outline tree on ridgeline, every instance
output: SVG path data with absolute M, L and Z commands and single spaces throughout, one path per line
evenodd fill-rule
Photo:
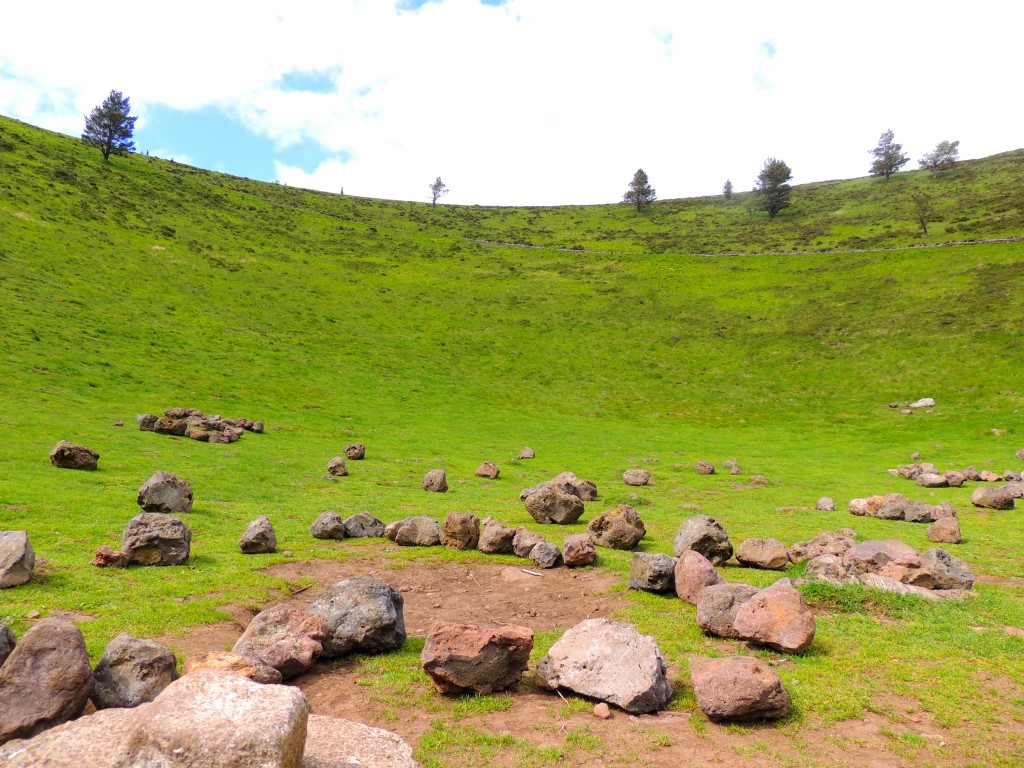
M 131 116 L 129 98 L 123 96 L 121 92 L 112 90 L 102 104 L 94 108 L 86 118 L 85 129 L 82 135 L 83 140 L 99 148 L 106 162 L 112 154 L 123 154 L 134 150 L 133 133 L 137 117 Z
M 643 169 L 638 169 L 628 187 L 627 191 L 623 197 L 623 202 L 628 203 L 634 206 L 638 212 L 652 203 L 656 200 L 656 192 L 650 185 L 648 176 Z
M 903 153 L 901 144 L 894 142 L 894 132 L 890 129 L 882 134 L 876 147 L 869 152 L 875 157 L 869 170 L 872 176 L 884 176 L 886 181 L 909 161 L 909 155 Z
M 792 178 L 792 171 L 784 161 L 773 158 L 767 158 L 754 186 L 755 193 L 759 209 L 767 212 L 771 220 L 782 210 L 791 206 L 790 195 L 791 188 L 788 183 Z
M 432 207 L 436 207 L 436 204 L 439 198 L 445 194 L 447 194 L 449 190 L 440 177 L 437 177 L 435 181 L 428 186 L 431 192 L 431 197 Z
M 919 162 L 920 168 L 930 170 L 934 176 L 938 176 L 941 171 L 947 170 L 953 168 L 957 161 L 959 156 L 959 140 L 951 142 L 947 141 L 941 141 L 932 152 L 926 154 Z
M 731 200 L 733 193 L 733 184 L 728 178 L 723 187 L 723 195 L 726 200 Z

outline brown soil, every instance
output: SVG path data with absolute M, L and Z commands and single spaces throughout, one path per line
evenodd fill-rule
M 925 764 L 962 767 L 970 762 L 951 749 L 960 740 L 974 739 L 969 733 L 943 728 L 913 700 L 891 696 L 876 702 L 864 718 L 825 726 L 808 721 L 796 726 L 761 724 L 731 727 L 708 722 L 701 714 L 682 710 L 634 717 L 616 709 L 607 721 L 568 705 L 560 696 L 535 688 L 529 672 L 513 693 L 509 710 L 445 721 L 454 729 L 469 727 L 493 735 L 509 735 L 539 747 L 566 747 L 563 765 L 664 767 L 740 765 L 746 768 L 776 768 L 783 765 L 836 766 L 855 768 L 908 768 Z M 358 558 L 281 563 L 265 572 L 295 583 L 311 579 L 316 583 L 281 601 L 305 607 L 325 586 L 356 575 L 372 575 L 393 585 L 405 598 L 405 621 L 410 636 L 424 636 L 434 620 L 448 620 L 490 624 L 515 623 L 539 631 L 563 630 L 591 616 L 613 617 L 629 603 L 622 592 L 609 592 L 621 579 L 600 569 L 575 571 L 564 568 L 547 570 L 492 563 L 435 562 L 428 555 L 411 562 L 376 557 L 373 544 Z M 348 660 L 317 666 L 292 682 L 305 692 L 313 712 L 345 718 L 395 731 L 415 746 L 448 707 L 430 712 L 415 701 L 430 690 L 425 677 L 421 688 L 402 695 L 375 696 L 372 671 L 360 662 Z M 222 607 L 234 620 L 193 628 L 185 636 L 160 638 L 186 660 L 231 647 L 256 610 L 230 605 Z M 486 760 L 489 768 L 530 764 L 512 750 L 498 750 Z M 446 766 L 480 765 L 480 753 L 472 750 L 464 755 L 455 748 L 442 758 Z M 1005 750 L 1024 736 L 1024 726 L 1010 720 L 998 741 Z M 909 749 L 891 734 L 912 733 L 924 740 L 924 746 Z M 677 690 L 684 690 L 687 670 L 669 669 Z M 567 746 L 567 737 L 582 735 L 600 746 Z

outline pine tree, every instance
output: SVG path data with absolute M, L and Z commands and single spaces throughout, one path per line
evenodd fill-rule
M 437 200 L 449 191 L 448 189 L 440 177 L 437 177 L 435 181 L 429 186 L 431 193 L 431 198 L 432 206 L 436 206 Z
M 733 193 L 733 184 L 728 178 L 723 187 L 723 195 L 726 200 L 731 200 Z
M 648 176 L 643 169 L 638 169 L 629 185 L 628 189 L 623 198 L 623 202 L 628 203 L 634 206 L 638 212 L 656 200 L 656 192 L 650 185 Z
M 884 176 L 886 180 L 906 164 L 909 160 L 909 155 L 902 153 L 902 145 L 894 142 L 894 135 L 891 129 L 882 134 L 879 140 L 878 146 L 869 152 L 875 157 L 870 168 L 871 175 L 878 176 Z
M 770 219 L 774 219 L 778 212 L 785 208 L 790 207 L 790 186 L 787 182 L 792 178 L 792 171 L 785 162 L 774 158 L 769 158 L 765 162 L 754 186 L 759 209 L 767 212 Z
M 133 133 L 137 117 L 130 116 L 130 107 L 129 98 L 123 96 L 121 92 L 112 90 L 107 98 L 86 117 L 85 130 L 82 135 L 83 140 L 100 148 L 105 162 L 112 153 L 121 154 L 134 150 Z

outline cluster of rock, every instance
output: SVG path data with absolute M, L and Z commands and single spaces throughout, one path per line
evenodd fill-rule
M 960 526 L 956 511 L 951 503 L 947 501 L 934 505 L 925 502 L 909 499 L 898 492 L 864 498 L 852 499 L 849 504 L 849 512 L 856 516 L 866 516 L 889 520 L 901 520 L 909 522 L 930 524 L 926 533 L 931 542 L 960 544 L 962 538 Z
M 336 456 L 329 460 L 327 467 L 329 474 L 333 476 L 346 476 L 349 474 L 345 461 L 346 458 L 353 461 L 357 461 L 365 459 L 365 445 L 361 443 L 353 443 L 345 446 L 343 450 L 344 458 L 341 456 Z
M 914 594 L 930 599 L 962 598 L 973 587 L 974 577 L 968 565 L 939 547 L 920 554 L 904 542 L 897 540 L 871 540 L 856 544 L 854 532 L 850 528 L 832 532 L 824 532 L 808 542 L 795 544 L 789 549 L 792 562 L 806 562 L 805 579 L 826 581 L 837 585 L 856 584 L 903 594 Z
M 175 407 L 166 409 L 163 416 L 149 413 L 136 415 L 136 421 L 141 431 L 150 431 L 165 435 L 182 436 L 198 441 L 216 443 L 234 443 L 246 432 L 261 433 L 265 430 L 263 421 L 253 421 L 246 418 L 224 418 L 219 415 L 205 416 L 200 409 Z
M 975 506 L 1002 510 L 1014 508 L 1014 498 L 1024 498 L 1024 484 L 1021 473 L 1013 470 L 1004 470 L 1001 474 L 990 470 L 977 470 L 973 465 L 960 470 L 951 469 L 940 471 L 933 463 L 925 462 L 901 465 L 897 468 L 889 470 L 890 474 L 915 481 L 920 486 L 929 488 L 960 487 L 969 481 L 990 484 L 1004 482 L 1008 484 L 1002 487 L 995 487 L 984 485 L 974 490 L 971 500 Z
M 285 768 L 340 768 L 353 765 L 415 766 L 410 746 L 392 733 L 336 718 L 311 715 L 304 695 L 296 687 L 258 684 L 228 668 L 196 668 L 177 678 L 173 653 L 159 644 L 122 635 L 112 640 L 95 670 L 91 669 L 80 631 L 72 623 L 46 618 L 28 631 L 0 668 L 0 762 L 13 768 L 151 765 L 281 766 Z M 81 717 L 90 698 L 98 711 Z M 0 645 L 8 630 L 0 624 Z

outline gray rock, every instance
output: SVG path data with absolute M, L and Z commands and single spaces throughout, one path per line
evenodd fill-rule
M 816 503 L 816 510 L 834 512 L 836 508 L 834 500 L 830 497 L 825 496 L 818 499 Z
M 597 488 L 596 484 L 589 480 L 579 478 L 572 472 L 567 471 L 561 473 L 547 483 L 548 487 L 554 487 L 567 492 L 578 497 L 583 501 L 591 501 L 597 498 Z
M 632 469 L 624 472 L 623 477 L 624 483 L 631 486 L 644 486 L 649 484 L 651 479 L 651 471 L 640 469 Z
M 734 625 L 739 606 L 758 592 L 756 587 L 744 584 L 726 582 L 705 587 L 699 594 L 696 605 L 697 609 L 696 618 L 698 626 L 705 632 L 722 638 L 739 638 Z
M 977 507 L 988 508 L 998 510 L 1009 510 L 1014 508 L 1014 497 L 1006 488 L 987 486 L 981 486 L 973 491 L 971 497 L 971 504 Z
M 908 407 L 914 409 L 935 407 L 936 402 L 933 398 L 925 397 L 910 403 Z
M 446 517 L 441 531 L 441 544 L 449 548 L 460 550 L 471 550 L 477 548 L 480 537 L 480 522 L 478 517 L 471 513 L 450 512 Z
M 953 470 L 947 470 L 944 474 L 949 487 L 962 487 L 966 479 L 963 473 Z
M 949 480 L 944 474 L 922 473 L 916 479 L 917 485 L 928 488 L 949 487 Z
M 683 522 L 677 531 L 674 542 L 674 555 L 679 556 L 688 550 L 696 551 L 703 555 L 714 565 L 722 565 L 732 557 L 733 548 L 723 527 L 712 518 L 706 515 L 695 515 Z
M 323 619 L 329 629 L 323 643 L 325 656 L 336 657 L 356 652 L 371 653 L 382 653 L 398 649 L 404 644 L 406 637 L 404 618 L 404 597 L 387 583 L 371 577 L 356 577 L 338 583 L 328 588 L 311 602 L 310 611 Z
M 394 541 L 401 546 L 420 546 L 424 547 L 439 546 L 441 542 L 441 527 L 435 519 L 425 515 L 406 518 L 397 529 Z
M 599 618 L 584 621 L 565 632 L 538 664 L 535 679 L 538 686 L 551 690 L 566 688 L 579 694 L 617 705 L 629 713 L 646 713 L 663 709 L 671 698 L 672 690 L 667 677 L 667 664 L 653 637 L 639 634 L 634 626 Z
M 96 683 L 90 698 L 97 709 L 136 707 L 152 700 L 177 678 L 176 661 L 174 654 L 166 647 L 152 640 L 137 639 L 128 634 L 121 634 L 114 638 L 107 646 L 94 672 Z
M 311 526 L 311 532 L 313 537 L 319 539 L 344 539 L 346 534 L 345 526 L 337 512 L 329 510 L 320 514 Z
M 737 721 L 781 718 L 789 711 L 790 699 L 777 673 L 762 660 L 751 657 L 727 657 L 723 658 L 697 658 L 690 661 L 691 679 L 698 707 L 713 721 Z
M 524 527 L 519 527 L 515 532 L 513 538 L 513 550 L 514 554 L 520 557 L 528 558 L 533 548 L 537 545 L 545 541 L 542 535 Z
M 834 554 L 818 554 L 808 560 L 804 575 L 806 579 L 825 581 L 837 585 L 855 584 L 859 582 L 859 571 L 852 565 L 845 562 L 842 557 Z
M 534 459 L 536 456 L 535 451 L 531 448 L 527 446 L 527 447 L 522 448 L 517 457 L 517 458 L 521 460 L 528 459 Z
M 646 534 L 646 529 L 642 520 L 633 507 L 626 504 L 620 504 L 614 508 L 603 512 L 588 524 L 587 529 L 595 545 L 618 550 L 632 550 Z
M 187 481 L 169 472 L 163 471 L 157 471 L 139 488 L 137 502 L 144 512 L 151 513 L 167 513 L 174 514 L 191 512 L 193 507 L 193 490 Z
M 921 557 L 922 565 L 931 575 L 934 582 L 934 588 L 940 590 L 970 590 L 974 582 L 973 574 L 969 566 L 962 560 L 951 555 L 941 548 L 932 548 L 924 553 Z
M 308 670 L 323 651 L 323 643 L 329 629 L 323 618 L 318 614 L 306 612 L 280 603 L 262 611 L 255 616 L 232 648 L 233 653 L 255 659 L 279 671 L 284 679 L 294 677 Z
M 49 453 L 50 462 L 54 467 L 82 470 L 96 470 L 99 456 L 97 452 L 87 447 L 65 440 L 60 440 Z
M 446 472 L 439 468 L 428 471 L 422 480 L 422 487 L 425 491 L 442 493 L 447 492 L 448 487 L 446 480 Z
M 140 513 L 129 521 L 123 533 L 120 549 L 129 558 L 129 562 L 144 565 L 177 565 L 187 560 L 190 552 L 191 532 L 188 526 L 176 518 L 160 513 Z
M 478 544 L 479 551 L 488 554 L 513 554 L 513 543 L 516 531 L 488 517 L 484 522 Z
M 628 583 L 628 588 L 658 593 L 673 591 L 675 587 L 675 568 L 677 559 L 664 554 L 657 554 L 638 552 L 634 552 L 631 559 Z
M 264 554 L 276 551 L 277 541 L 273 526 L 267 516 L 262 515 L 248 524 L 239 542 L 240 549 L 243 554 Z
M 553 487 L 548 486 L 529 496 L 525 502 L 527 511 L 536 522 L 543 524 L 571 524 L 576 522 L 582 515 L 584 511 L 583 501 L 577 496 L 559 490 Z
M 14 649 L 16 644 L 16 639 L 12 630 L 4 623 L 0 622 L 0 665 L 1 667 L 6 659 Z
M 154 414 L 140 414 L 135 417 L 140 431 L 153 431 L 156 423 L 159 417 Z
M 929 523 L 937 517 L 936 509 L 931 505 L 918 501 L 910 501 L 904 509 L 903 518 L 906 522 L 921 523 Z
M 546 541 L 538 543 L 531 548 L 529 556 L 531 561 L 540 568 L 547 569 L 556 567 L 562 563 L 562 553 L 556 545 Z
M 345 536 L 350 538 L 383 537 L 385 534 L 385 523 L 367 511 L 354 514 L 344 520 L 344 528 Z
M 0 531 L 0 588 L 19 586 L 28 582 L 31 578 L 34 568 L 35 556 L 26 531 L 21 530 Z

